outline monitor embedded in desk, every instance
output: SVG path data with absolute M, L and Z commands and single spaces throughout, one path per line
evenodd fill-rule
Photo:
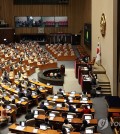
M 94 134 L 93 129 L 85 129 L 85 134 L 93 134 L 93 132 Z
M 68 114 L 67 117 L 67 119 L 73 119 L 73 115 Z
M 88 99 L 88 97 L 82 97 L 82 101 L 87 101 Z
M 62 104 L 60 103 L 59 102 L 56 106 L 60 108 L 62 107 Z
M 49 113 L 50 118 L 51 117 L 55 117 L 55 114 L 53 113 Z
M 7 104 L 6 109 L 10 110 L 12 108 L 10 107 L 12 106 L 8 105 Z
M 34 112 L 34 115 L 38 115 L 39 113 L 39 111 L 38 110 L 34 110 L 33 114 Z
M 42 130 L 47 130 L 47 126 L 42 124 L 40 126 L 41 131 Z

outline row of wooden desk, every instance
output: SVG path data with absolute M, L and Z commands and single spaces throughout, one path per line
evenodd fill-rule
M 9 130 L 12 132 L 14 132 L 18 134 L 27 134 L 25 133 L 32 134 L 36 133 L 39 134 L 61 134 L 61 132 L 59 129 L 58 131 L 56 130 L 46 129 L 48 130 L 42 130 L 38 128 L 27 126 L 23 128 L 19 127 L 17 126 L 19 125 L 13 124 L 9 127 Z M 70 134 L 82 134 L 79 132 L 70 132 Z M 96 133 L 94 134 L 98 134 L 100 133 Z

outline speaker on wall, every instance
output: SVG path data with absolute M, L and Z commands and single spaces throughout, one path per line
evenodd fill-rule
M 72 45 L 80 45 L 81 43 L 81 35 L 79 34 L 73 34 L 72 37 Z
M 69 2 L 69 0 L 13 0 L 13 3 L 16 5 L 26 5 L 39 4 L 50 4 L 48 5 L 55 4 L 68 4 Z

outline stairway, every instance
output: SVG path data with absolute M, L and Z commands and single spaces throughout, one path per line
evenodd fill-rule
M 101 88 L 101 94 L 107 96 L 111 95 L 111 89 L 110 82 L 106 74 L 106 73 L 105 69 L 101 66 L 98 66 L 96 63 L 93 67 L 93 73 L 97 74 L 98 84 Z

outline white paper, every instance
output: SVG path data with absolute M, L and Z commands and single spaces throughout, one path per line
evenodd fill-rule
M 63 101 L 66 102 L 66 100 Z
M 34 115 L 34 118 L 37 118 L 38 116 L 39 115 Z
M 75 110 L 78 111 L 78 109 Z
M 38 132 L 38 129 L 34 129 L 33 132 L 36 133 Z
M 26 127 L 18 126 L 17 126 L 16 129 L 18 130 L 22 130 Z
M 55 117 L 50 117 L 49 120 L 53 120 L 54 118 Z
M 52 99 L 52 101 L 55 101 L 57 99 Z
M 20 101 L 16 102 L 20 104 L 22 102 Z
M 88 101 L 80 101 L 80 103 L 88 103 Z

